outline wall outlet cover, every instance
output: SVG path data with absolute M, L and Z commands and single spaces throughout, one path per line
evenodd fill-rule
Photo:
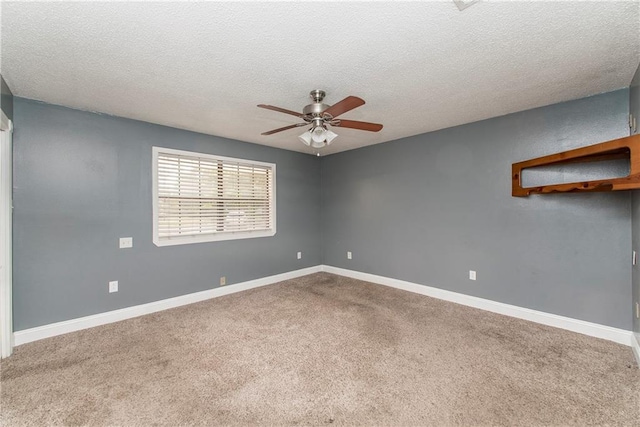
M 470 270 L 469 273 L 469 279 L 472 280 L 476 280 L 476 271 Z
M 226 285 L 226 276 L 222 276 L 221 278 L 220 276 L 220 285 L 222 286 Z
M 352 253 L 353 252 L 349 251 L 347 253 L 347 259 L 351 260 L 352 258 Z
M 119 239 L 119 248 L 132 248 L 133 244 L 133 238 L 131 237 L 124 237 Z
M 301 259 L 302 257 L 302 252 L 297 252 L 297 259 Z
M 119 292 L 118 291 L 118 281 L 110 281 L 109 284 L 109 293 Z

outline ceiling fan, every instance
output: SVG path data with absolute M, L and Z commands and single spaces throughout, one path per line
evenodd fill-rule
M 303 126 L 312 125 L 309 129 L 298 137 L 304 144 L 313 148 L 321 148 L 330 144 L 338 135 L 327 128 L 328 125 L 335 127 L 349 128 L 374 132 L 380 131 L 384 126 L 380 124 L 351 120 L 337 119 L 340 115 L 365 104 L 365 101 L 360 98 L 353 96 L 349 96 L 341 101 L 331 106 L 322 102 L 326 94 L 323 90 L 314 90 L 309 93 L 314 103 L 305 106 L 302 113 L 297 112 L 270 105 L 260 104 L 258 107 L 292 115 L 304 120 L 304 122 L 287 126 L 262 133 L 261 135 L 271 135 L 283 131 Z

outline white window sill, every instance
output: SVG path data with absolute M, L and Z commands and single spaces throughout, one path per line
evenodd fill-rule
M 270 237 L 276 234 L 276 230 L 266 230 L 268 231 L 250 232 L 240 232 L 232 233 L 234 232 L 216 234 L 202 235 L 184 236 L 160 239 L 156 238 L 152 239 L 154 244 L 159 247 L 181 245 L 189 244 L 213 242 L 231 240 L 246 239 L 251 238 Z

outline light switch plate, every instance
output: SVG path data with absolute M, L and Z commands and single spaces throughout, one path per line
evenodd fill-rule
M 123 237 L 119 239 L 119 248 L 132 248 L 133 244 L 133 238 L 131 237 Z

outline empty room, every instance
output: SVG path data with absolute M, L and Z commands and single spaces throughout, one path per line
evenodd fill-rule
M 0 426 L 358 425 L 363 426 L 489 426 L 640 425 L 640 1 L 528 1 L 446 0 L 418 2 L 0 2 Z

